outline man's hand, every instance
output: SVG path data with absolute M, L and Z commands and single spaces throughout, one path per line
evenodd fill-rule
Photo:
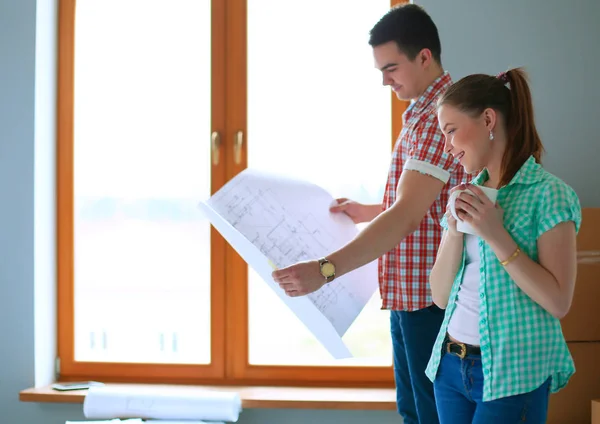
M 339 198 L 335 200 L 338 203 L 330 208 L 330 212 L 337 213 L 343 212 L 350 217 L 355 224 L 372 221 L 381 211 L 381 205 L 367 205 L 345 198 Z
M 315 260 L 311 261 L 301 262 L 273 272 L 272 276 L 275 280 L 288 296 L 293 297 L 302 296 L 318 290 L 327 282 L 320 272 L 319 262 Z

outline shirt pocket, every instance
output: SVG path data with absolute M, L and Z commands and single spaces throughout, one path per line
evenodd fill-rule
M 534 220 L 532 215 L 525 213 L 520 213 L 513 215 L 512 219 L 508 219 L 505 223 L 505 227 L 514 240 L 521 248 L 525 248 L 529 251 L 532 247 L 532 243 L 534 243 L 533 237 L 534 231 Z

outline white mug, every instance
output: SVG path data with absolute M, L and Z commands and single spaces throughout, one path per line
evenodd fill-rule
M 456 200 L 461 193 L 465 192 L 474 196 L 477 197 L 473 191 L 468 189 L 463 190 L 455 190 L 450 196 L 448 203 L 450 212 L 457 221 L 457 231 L 469 234 L 476 235 L 475 231 L 470 224 L 459 219 L 456 212 L 455 205 Z M 481 186 L 476 186 L 488 197 L 492 203 L 496 202 L 498 190 L 492 188 Z

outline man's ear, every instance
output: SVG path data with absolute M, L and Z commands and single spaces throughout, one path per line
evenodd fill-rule
M 422 67 L 429 67 L 433 61 L 433 56 L 430 49 L 424 48 L 418 53 L 417 58 L 417 59 Z

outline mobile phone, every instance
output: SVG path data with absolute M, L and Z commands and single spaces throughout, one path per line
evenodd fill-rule
M 84 390 L 88 389 L 93 386 L 103 386 L 104 384 L 100 382 L 92 381 L 85 381 L 83 382 L 69 382 L 55 383 L 51 385 L 52 389 L 59 391 Z

